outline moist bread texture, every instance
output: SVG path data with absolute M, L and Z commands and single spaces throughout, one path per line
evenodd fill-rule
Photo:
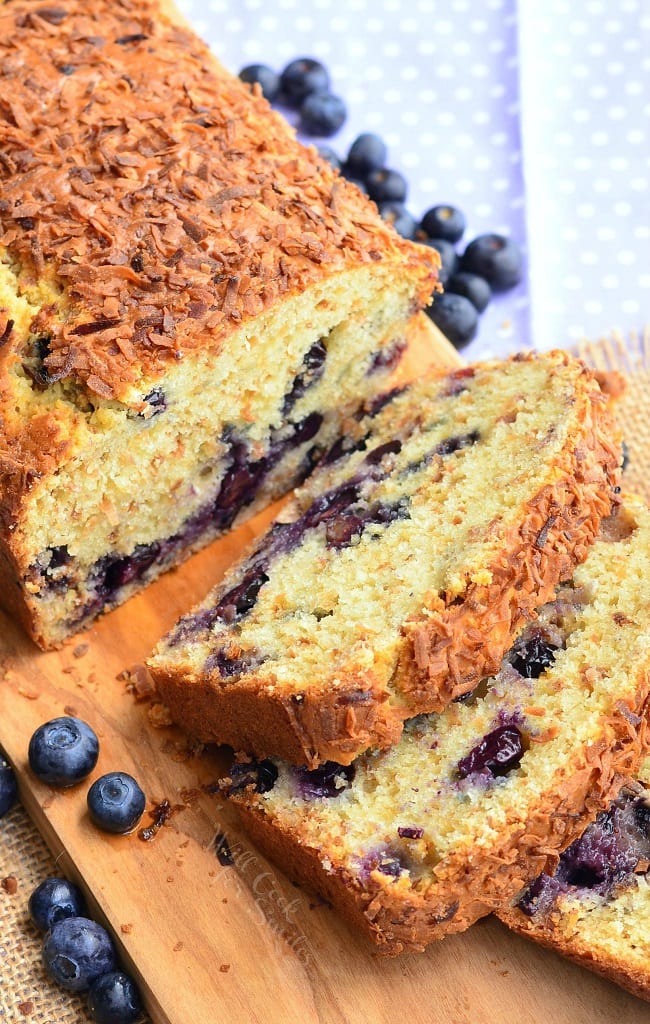
M 585 967 L 613 981 L 644 999 L 650 1000 L 650 760 L 645 758 L 635 779 L 627 780 L 615 800 L 562 855 L 554 873 L 539 877 L 517 901 L 497 914 L 511 929 L 552 949 Z
M 308 472 L 318 452 L 338 436 L 342 410 L 375 393 L 405 348 L 405 325 L 436 288 L 437 259 L 432 250 L 406 242 L 381 220 L 374 205 L 305 146 L 259 94 L 223 70 L 197 36 L 171 19 L 152 0 L 62 0 L 56 7 L 30 0 L 0 4 L 0 598 L 43 647 L 54 645 L 217 534 L 290 488 Z
M 631 498 L 607 521 L 583 564 L 519 636 L 495 677 L 482 682 L 473 695 L 437 715 L 416 717 L 407 724 L 400 742 L 389 750 L 365 754 L 348 767 L 331 763 L 311 771 L 274 759 L 235 762 L 224 785 L 255 842 L 293 878 L 318 891 L 387 953 L 417 950 L 451 932 L 463 930 L 480 916 L 500 907 L 542 870 L 553 870 L 559 854 L 608 803 L 620 786 L 620 776 L 635 772 L 643 750 L 642 719 L 650 685 L 650 582 L 646 569 L 650 552 L 650 512 Z
M 252 550 L 198 608 L 180 620 L 155 651 L 148 664 L 174 720 L 205 742 L 223 742 L 259 756 L 274 754 L 311 767 L 329 759 L 347 765 L 367 747 L 386 747 L 398 739 L 405 719 L 424 712 L 438 711 L 497 669 L 516 632 L 584 558 L 602 519 L 610 512 L 621 452 L 606 402 L 589 371 L 562 352 L 477 364 L 438 378 L 426 378 L 371 402 L 364 417 L 350 419 L 343 437 L 323 457 L 317 470 Z

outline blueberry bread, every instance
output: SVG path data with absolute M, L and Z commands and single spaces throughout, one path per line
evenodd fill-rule
M 650 512 L 632 499 L 605 522 L 585 561 L 520 633 L 495 676 L 481 682 L 472 694 L 438 714 L 409 720 L 398 744 L 384 752 L 367 752 L 348 767 L 326 762 L 313 771 L 275 759 L 235 762 L 224 785 L 255 842 L 293 878 L 316 889 L 388 953 L 419 949 L 450 932 L 459 931 L 520 892 L 525 884 L 557 861 L 557 856 L 607 804 L 620 784 L 620 775 L 636 771 L 643 746 L 639 726 L 650 686 Z
M 53 7 L 34 0 L 14 0 L 0 6 L 0 597 L 43 647 L 53 646 L 204 543 L 288 489 L 308 472 L 317 453 L 339 436 L 340 409 L 376 393 L 405 348 L 405 324 L 436 288 L 436 255 L 399 237 L 364 196 L 296 138 L 260 94 L 223 71 L 198 38 L 164 14 L 152 0 L 65 0 Z
M 650 759 L 645 759 L 635 780 L 628 781 L 614 801 L 560 857 L 553 873 L 539 875 L 517 902 L 498 915 L 512 929 L 553 949 L 588 968 L 616 982 L 637 995 L 650 1000 Z
M 324 760 L 348 763 L 368 746 L 387 747 L 399 737 L 404 718 L 439 710 L 497 668 L 515 633 L 584 557 L 603 517 L 609 514 L 620 455 L 606 403 L 588 370 L 561 352 L 466 367 L 436 379 L 427 378 L 370 402 L 365 417 L 351 420 L 343 437 L 324 454 L 318 468 L 279 519 L 198 608 L 180 620 L 155 651 L 149 665 L 174 720 L 204 741 L 223 742 L 261 757 L 271 753 L 313 768 Z

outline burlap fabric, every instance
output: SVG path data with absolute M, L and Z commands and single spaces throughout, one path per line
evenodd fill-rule
M 40 961 L 41 935 L 31 924 L 27 909 L 28 896 L 42 880 L 57 873 L 56 865 L 42 839 L 21 807 L 16 807 L 0 823 L 0 1024 L 35 1022 L 39 1024 L 79 1024 L 88 1020 L 85 1010 L 85 999 L 60 990 L 47 978 Z M 601 342 L 580 344 L 578 354 L 589 364 L 602 371 L 617 370 L 624 374 L 628 386 L 617 406 L 617 414 L 629 452 L 629 465 L 625 473 L 625 489 L 640 494 L 650 501 L 650 331 L 640 335 L 625 339 L 615 335 Z

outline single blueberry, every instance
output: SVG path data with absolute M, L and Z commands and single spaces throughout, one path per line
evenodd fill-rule
M 446 283 L 455 272 L 458 264 L 458 257 L 455 249 L 452 243 L 440 238 L 426 239 L 423 244 L 435 249 L 440 255 L 441 264 L 439 272 L 439 279 L 442 285 L 446 287 Z
M 0 818 L 4 817 L 15 803 L 18 795 L 17 782 L 14 770 L 4 756 L 0 750 Z
M 302 131 L 308 135 L 329 137 L 335 134 L 343 125 L 347 117 L 347 109 L 343 100 L 338 96 L 326 91 L 313 92 L 306 96 L 300 107 L 300 126 Z
M 646 797 L 641 797 L 633 803 L 633 813 L 635 824 L 650 839 L 650 800 Z
M 308 95 L 315 92 L 325 92 L 329 89 L 330 83 L 329 73 L 324 65 L 316 59 L 304 57 L 291 61 L 283 70 L 280 77 L 280 83 L 283 100 L 290 106 L 298 108 Z
M 501 235 L 492 233 L 479 236 L 469 243 L 461 259 L 461 269 L 484 278 L 495 292 L 512 288 L 520 281 L 522 273 L 522 259 L 520 249 L 512 239 Z
M 292 767 L 292 773 L 296 782 L 301 797 L 306 800 L 317 798 L 336 798 L 352 783 L 355 773 L 354 765 L 343 766 L 333 761 L 322 762 L 319 767 L 311 770 L 304 767 Z
M 530 679 L 537 679 L 553 662 L 558 649 L 556 645 L 550 643 L 542 632 L 535 632 L 526 638 L 519 638 L 513 646 L 510 660 L 513 667 L 522 677 Z
M 415 219 L 402 203 L 393 201 L 384 203 L 379 206 L 379 211 L 382 219 L 391 224 L 398 233 L 403 237 L 409 239 L 413 239 L 415 235 L 416 225 Z
M 43 962 L 47 972 L 57 984 L 70 991 L 85 991 L 95 979 L 113 970 L 116 964 L 115 952 L 112 941 L 104 928 L 92 920 L 82 917 L 72 917 L 59 920 L 46 934 L 43 946 Z
M 35 775 L 44 782 L 56 788 L 65 788 L 73 786 L 88 776 L 96 765 L 99 753 L 99 744 L 96 734 L 88 724 L 75 717 L 60 717 L 45 723 L 36 730 L 30 739 L 28 751 L 29 764 Z
M 467 756 L 460 760 L 457 767 L 458 774 L 461 778 L 465 778 L 474 773 L 481 772 L 487 770 L 494 777 L 504 776 L 511 770 L 519 766 L 524 752 L 522 734 L 515 725 L 504 725 L 498 727 L 485 736 L 470 752 Z
M 478 324 L 478 313 L 470 301 L 463 296 L 450 293 L 445 293 L 435 298 L 432 306 L 427 308 L 427 313 L 433 322 L 456 348 L 460 348 L 468 343 L 475 336 Z
M 468 272 L 461 271 L 452 275 L 445 285 L 445 290 L 449 293 L 461 295 L 468 299 L 479 313 L 483 312 L 489 303 L 492 294 L 490 286 L 485 279 Z
M 346 160 L 346 166 L 349 176 L 356 177 L 363 179 L 372 171 L 377 171 L 384 167 L 387 156 L 387 148 L 385 142 L 377 135 L 373 133 L 363 133 L 354 140 L 349 149 Z
M 91 984 L 88 995 L 88 1011 L 91 1018 L 97 1024 L 134 1024 L 142 1014 L 142 1004 L 139 991 L 133 979 L 122 971 L 112 971 L 99 977 Z
M 317 151 L 320 157 L 332 166 L 335 170 L 342 171 L 342 161 L 336 152 L 330 147 L 325 145 L 317 146 Z
M 258 83 L 265 98 L 271 103 L 276 100 L 280 92 L 280 76 L 271 68 L 263 64 L 256 63 L 246 66 L 240 70 L 238 78 L 244 83 L 252 85 Z
M 452 243 L 458 242 L 464 233 L 466 224 L 464 215 L 459 209 L 451 205 L 439 204 L 426 211 L 421 220 L 420 227 L 426 236 L 430 238 L 444 239 Z
M 43 931 L 49 930 L 55 923 L 66 918 L 83 916 L 85 912 L 85 904 L 81 891 L 76 885 L 64 878 L 51 877 L 44 880 L 31 894 L 28 905 L 31 919 L 35 926 Z
M 388 202 L 405 202 L 408 189 L 406 180 L 400 172 L 387 168 L 382 168 L 371 172 L 365 177 L 365 182 L 369 196 L 379 205 Z
M 128 773 L 117 771 L 105 774 L 94 782 L 87 793 L 87 804 L 90 817 L 94 824 L 104 831 L 119 834 L 123 834 L 133 830 L 144 812 L 146 801 L 144 793 L 134 778 Z

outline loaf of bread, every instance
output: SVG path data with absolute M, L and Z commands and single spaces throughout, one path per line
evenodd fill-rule
M 498 913 L 508 926 L 621 985 L 637 995 L 650 1000 L 650 759 L 645 759 L 635 779 L 627 782 L 616 799 L 561 856 L 553 874 L 542 874 L 514 904 Z
M 371 402 L 364 418 L 350 420 L 344 437 L 324 455 L 317 470 L 259 542 L 197 609 L 181 619 L 159 646 L 148 664 L 174 720 L 204 741 L 221 742 L 260 756 L 272 754 L 312 767 L 327 760 L 348 764 L 367 747 L 385 747 L 398 739 L 405 718 L 440 709 L 497 669 L 516 632 L 585 556 L 602 518 L 609 513 L 621 455 L 606 402 L 589 371 L 562 352 L 478 364 L 438 378 L 426 378 Z
M 58 643 L 168 567 L 294 485 L 340 433 L 340 410 L 375 393 L 404 350 L 405 324 L 436 288 L 437 257 L 431 249 L 405 242 L 381 219 L 372 203 L 296 137 L 260 94 L 224 71 L 197 37 L 164 14 L 153 0 L 68 0 L 54 7 L 35 0 L 13 0 L 0 8 L 0 598 L 44 648 Z
M 294 879 L 316 889 L 388 953 L 419 949 L 450 932 L 459 931 L 519 893 L 526 883 L 557 862 L 557 856 L 609 802 L 624 775 L 636 771 L 641 755 L 640 721 L 650 686 L 650 511 L 631 498 L 607 521 L 584 562 L 520 634 L 495 677 L 482 682 L 470 697 L 450 705 L 441 715 L 421 716 L 408 722 L 400 742 L 387 751 L 366 753 L 349 767 L 328 763 L 312 771 L 274 759 L 235 762 L 224 785 L 255 842 Z

